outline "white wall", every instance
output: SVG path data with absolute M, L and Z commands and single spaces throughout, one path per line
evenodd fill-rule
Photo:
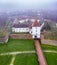
M 32 29 L 29 29 L 29 33 L 32 34 Z
M 29 28 L 12 28 L 12 32 L 29 32 Z
M 37 38 L 40 38 L 40 27 L 32 27 L 32 35 L 34 39 L 36 35 Z

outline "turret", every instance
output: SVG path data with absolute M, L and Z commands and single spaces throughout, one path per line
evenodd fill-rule
M 39 21 L 35 20 L 35 21 L 32 25 L 32 37 L 38 39 L 36 38 L 40 39 L 40 31 L 41 29 Z

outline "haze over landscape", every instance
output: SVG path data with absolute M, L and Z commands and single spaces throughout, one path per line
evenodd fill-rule
M 16 19 L 15 18 L 23 19 L 28 18 L 28 19 L 31 18 L 37 19 L 41 17 L 41 18 L 45 19 L 49 19 L 54 21 L 57 22 L 57 13 L 56 15 L 57 11 L 57 6 L 56 8 L 57 4 L 57 0 L 0 0 L 0 25 L 4 24 L 2 25 L 6 24 L 4 23 L 9 21 L 12 22 Z

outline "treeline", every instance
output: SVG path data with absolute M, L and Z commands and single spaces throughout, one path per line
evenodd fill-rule
M 52 22 L 48 21 L 44 21 L 44 25 L 42 29 L 43 31 L 45 29 L 47 31 L 56 31 L 56 27 L 57 29 L 56 24 L 57 23 L 50 21 Z

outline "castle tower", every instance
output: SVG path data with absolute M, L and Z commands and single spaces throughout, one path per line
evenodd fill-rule
M 35 21 L 32 25 L 32 38 L 38 39 L 36 38 L 40 39 L 40 29 L 41 29 L 39 21 L 35 20 Z

